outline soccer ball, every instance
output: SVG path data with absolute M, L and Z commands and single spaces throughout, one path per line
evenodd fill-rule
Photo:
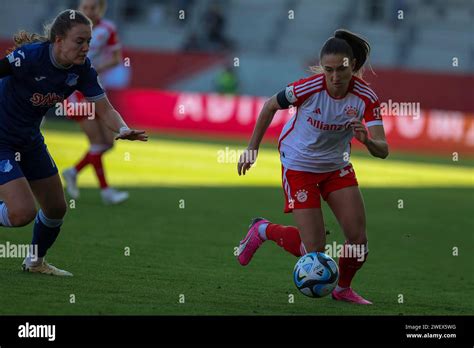
M 301 257 L 294 267 L 293 278 L 296 286 L 300 292 L 307 296 L 315 298 L 324 297 L 333 291 L 337 284 L 339 276 L 338 268 L 336 262 L 330 257 L 324 253 L 320 252 L 312 252 Z

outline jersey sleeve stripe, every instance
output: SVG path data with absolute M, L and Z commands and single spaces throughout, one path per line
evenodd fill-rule
M 295 90 L 296 94 L 299 96 L 306 94 L 307 94 L 308 91 L 314 90 L 319 88 L 322 87 L 322 82 L 318 82 L 320 83 L 312 85 L 306 87 L 302 89 Z
M 309 93 L 317 93 L 323 90 L 322 85 L 320 85 L 316 87 L 308 90 L 300 94 L 299 97 L 300 97 Z
M 368 94 L 366 91 L 358 89 L 358 87 L 354 87 L 354 91 L 355 91 L 360 94 L 365 96 L 366 97 L 373 103 L 377 102 L 375 101 L 377 100 L 373 98 L 372 95 Z
M 374 91 L 367 86 L 357 81 L 355 81 L 355 84 L 357 87 L 366 91 L 372 95 L 376 98 L 376 95 Z
M 296 85 L 295 88 L 300 88 L 310 84 L 322 81 L 323 77 L 324 76 L 320 76 L 320 77 L 315 78 L 308 81 L 302 84 Z
M 355 85 L 360 89 L 365 91 L 369 94 L 372 95 L 373 98 L 378 99 L 376 94 L 368 87 L 362 84 L 357 81 L 355 81 Z
M 317 84 L 323 83 L 322 82 L 322 80 L 317 80 L 319 81 L 311 81 L 311 83 L 306 83 L 303 85 L 296 85 L 295 88 L 297 90 L 302 90 L 308 88 Z

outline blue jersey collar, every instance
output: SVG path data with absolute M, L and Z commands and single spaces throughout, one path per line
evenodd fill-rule
M 53 50 L 53 46 L 52 42 L 49 46 L 49 55 L 51 62 L 53 65 L 55 67 L 59 69 L 63 69 L 63 70 L 71 68 L 74 65 L 72 64 L 68 66 L 64 66 L 58 63 L 54 57 Z

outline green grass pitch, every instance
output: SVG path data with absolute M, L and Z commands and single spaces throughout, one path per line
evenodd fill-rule
M 292 281 L 292 271 L 297 259 L 270 241 L 264 244 L 247 267 L 240 266 L 233 255 L 234 248 L 245 234 L 251 217 L 263 216 L 277 223 L 292 224 L 292 216 L 282 214 L 283 194 L 279 184 L 278 160 L 271 149 L 263 150 L 258 164 L 244 179 L 235 175 L 235 165 L 216 164 L 216 151 L 225 144 L 152 139 L 149 144 L 120 143 L 107 160 L 111 183 L 130 191 L 131 199 L 121 206 L 106 207 L 102 205 L 90 168 L 81 179 L 81 197 L 67 214 L 62 232 L 47 258 L 51 263 L 75 273 L 73 278 L 64 279 L 20 272 L 20 258 L 0 258 L 0 314 L 34 314 L 191 315 L 416 315 L 474 315 L 474 302 L 471 295 L 474 289 L 472 254 L 474 247 L 472 207 L 474 200 L 472 164 L 426 163 L 396 159 L 384 162 L 361 155 L 353 159 L 366 205 L 370 254 L 366 263 L 353 282 L 353 288 L 374 302 L 374 306 L 358 306 L 334 301 L 329 298 L 311 299 L 299 294 Z M 72 164 L 87 146 L 83 136 L 70 130 L 55 130 L 46 131 L 47 144 L 60 169 Z M 0 228 L 0 243 L 29 243 L 32 225 L 18 229 Z M 325 223 L 329 231 L 327 243 L 343 241 L 342 233 L 331 212 L 324 206 Z M 402 210 L 397 205 L 399 198 L 405 203 Z M 385 174 L 384 180 L 377 179 L 381 171 Z M 459 255 L 452 255 L 456 246 Z

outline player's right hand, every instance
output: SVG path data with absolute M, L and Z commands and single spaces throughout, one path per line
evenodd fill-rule
M 241 175 L 245 175 L 252 165 L 256 162 L 258 154 L 258 149 L 253 149 L 247 148 L 241 155 L 239 159 L 238 166 L 238 168 L 237 166 L 239 176 Z
M 129 140 L 136 141 L 134 140 L 142 141 L 146 141 L 148 140 L 148 136 L 145 131 L 142 130 L 124 129 L 115 137 L 115 141 L 120 139 L 125 140 Z

